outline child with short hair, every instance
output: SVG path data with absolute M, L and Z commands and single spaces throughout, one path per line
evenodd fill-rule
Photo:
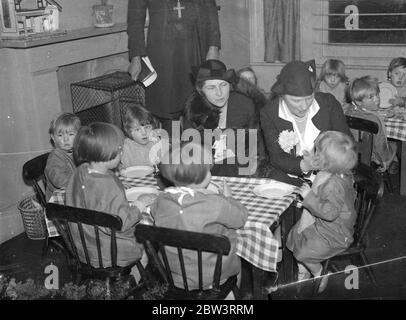
M 349 93 L 352 103 L 344 114 L 373 121 L 377 123 L 379 127 L 378 133 L 374 136 L 373 143 L 373 149 L 371 161 L 381 167 L 378 170 L 383 172 L 389 169 L 390 173 L 394 173 L 397 169 L 398 163 L 396 156 L 396 144 L 388 143 L 384 120 L 378 112 L 380 104 L 380 101 L 378 79 L 368 76 L 362 76 L 364 77 L 354 79 L 350 84 L 349 89 Z
M 402 57 L 398 57 L 391 60 L 387 70 L 387 82 L 383 82 L 379 85 L 382 92 L 381 97 L 381 102 L 383 107 L 387 107 L 391 105 L 396 106 L 405 107 L 406 95 L 406 58 Z
M 134 234 L 135 226 L 142 218 L 140 210 L 144 209 L 141 203 L 137 203 L 140 209 L 129 204 L 126 197 L 124 186 L 112 171 L 119 165 L 124 141 L 123 132 L 113 124 L 96 122 L 81 128 L 76 137 L 74 145 L 74 157 L 79 166 L 70 179 L 66 191 L 66 205 L 98 211 L 119 216 L 122 221 L 122 230 L 116 234 L 117 244 L 117 266 L 126 266 L 130 262 L 141 258 L 143 254 L 143 246 L 137 242 Z M 108 229 L 102 229 L 100 236 L 103 260 L 103 265 L 107 267 L 111 266 L 110 255 L 110 235 Z M 90 255 L 91 265 L 99 266 L 96 242 L 88 244 Z M 90 238 L 95 237 L 93 227 L 83 225 L 85 236 Z M 78 231 L 73 227 L 72 234 L 78 249 L 82 247 Z M 83 250 L 79 250 L 80 259 L 86 262 Z
M 348 84 L 348 79 L 345 73 L 345 66 L 343 61 L 335 59 L 328 59 L 323 63 L 317 82 L 316 87 L 316 91 L 327 93 L 331 93 L 340 103 L 343 107 L 347 102 L 346 95 L 346 91 Z
M 354 227 L 356 219 L 356 213 L 354 205 L 356 194 L 353 184 L 353 177 L 351 171 L 357 163 L 357 155 L 352 137 L 337 131 L 325 131 L 320 134 L 315 142 L 311 156 L 314 166 L 320 170 L 315 179 L 312 186 L 305 184 L 300 188 L 300 194 L 303 198 L 303 207 L 307 210 L 303 211 L 301 219 L 294 226 L 289 233 L 286 245 L 298 262 L 299 273 L 297 279 L 302 280 L 309 278 L 311 273 L 314 277 L 320 276 L 322 271 L 321 262 L 346 250 L 351 244 L 353 240 Z M 319 292 L 323 291 L 327 284 L 328 277 L 324 277 L 321 282 Z
M 69 113 L 61 113 L 56 118 L 51 121 L 49 131 L 50 137 L 54 148 L 50 153 L 48 157 L 44 173 L 46 180 L 46 196 L 47 202 L 51 197 L 53 192 L 58 189 L 65 189 L 66 186 L 70 177 L 73 173 L 76 167 L 73 158 L 72 152 L 74 139 L 81 125 L 81 121 L 75 114 Z
M 122 170 L 135 165 L 146 165 L 151 166 L 155 165 L 158 161 L 156 158 L 152 159 L 152 155 L 150 156 L 151 149 L 159 140 L 156 135 L 152 131 L 160 127 L 159 121 L 145 108 L 138 104 L 134 104 L 126 109 L 123 119 L 123 126 L 126 137 L 124 141 L 123 152 L 120 165 L 120 169 Z
M 254 71 L 251 67 L 245 67 L 243 68 L 242 68 L 237 71 L 237 75 L 241 78 L 246 80 L 255 85 L 257 85 L 257 77 Z
M 207 188 L 211 179 L 210 171 L 212 160 L 211 151 L 199 144 L 191 142 L 171 150 L 164 157 L 160 166 L 161 172 L 165 178 L 173 182 L 175 186 L 167 188 L 159 195 L 157 200 L 151 207 L 151 214 L 154 218 L 156 226 L 213 234 L 219 234 L 229 237 L 231 248 L 229 254 L 223 258 L 221 277 L 221 284 L 231 276 L 239 274 L 241 270 L 240 258 L 236 254 L 237 230 L 243 227 L 247 219 L 247 209 L 237 201 L 233 199 L 226 185 L 222 195 Z M 184 258 L 189 289 L 198 289 L 197 257 L 195 253 L 184 252 Z M 203 253 L 203 289 L 207 289 L 212 285 L 215 260 L 215 254 Z M 167 248 L 168 259 L 171 266 L 172 274 L 176 286 L 183 288 L 182 274 L 176 249 Z

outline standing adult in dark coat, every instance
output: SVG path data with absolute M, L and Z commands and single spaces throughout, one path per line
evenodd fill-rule
M 129 72 L 136 80 L 141 70 L 140 56 L 148 56 L 158 75 L 157 80 L 146 89 L 146 107 L 157 117 L 161 120 L 165 129 L 170 129 L 170 120 L 178 119 L 183 109 L 184 102 L 193 89 L 190 77 L 191 66 L 199 65 L 206 59 L 217 59 L 219 55 L 220 43 L 220 34 L 218 16 L 218 10 L 215 0 L 129 0 L 128 7 L 128 42 L 130 63 Z M 147 41 L 145 46 L 144 30 L 147 8 L 149 13 L 149 23 Z
M 296 176 L 301 176 L 315 169 L 307 155 L 312 149 L 316 138 L 321 132 L 331 130 L 342 132 L 352 137 L 349 129 L 340 103 L 329 93 L 314 92 L 316 77 L 315 60 L 306 62 L 293 61 L 284 66 L 271 90 L 274 96 L 260 112 L 260 121 L 264 136 L 270 164 L 273 168 L 269 177 L 298 185 L 298 181 L 287 175 Z

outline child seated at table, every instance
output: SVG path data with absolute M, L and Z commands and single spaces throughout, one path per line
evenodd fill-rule
M 65 189 L 69 179 L 73 173 L 76 167 L 73 158 L 72 152 L 74 139 L 81 125 L 80 119 L 75 115 L 71 113 L 62 113 L 52 120 L 50 124 L 49 132 L 52 144 L 53 144 L 54 148 L 50 153 L 48 157 L 44 173 L 46 180 L 46 196 L 47 202 L 51 197 L 53 192 L 57 189 Z
M 303 198 L 303 210 L 301 219 L 296 223 L 289 233 L 286 245 L 288 249 L 292 251 L 294 256 L 298 262 L 298 281 L 310 278 L 310 273 L 315 277 L 320 276 L 322 271 L 321 262 L 346 250 L 351 244 L 353 240 L 354 226 L 356 219 L 356 212 L 354 206 L 356 192 L 353 186 L 353 178 L 350 170 L 357 164 L 357 155 L 352 138 L 345 134 L 337 131 L 325 131 L 319 135 L 315 142 L 311 157 L 313 163 L 319 170 L 311 188 L 307 183 L 300 188 L 300 194 Z M 328 276 L 324 276 L 319 287 L 319 292 L 323 291 L 327 284 Z
M 406 97 L 406 58 L 402 57 L 398 57 L 393 59 L 392 59 L 388 67 L 387 72 L 387 78 L 388 82 L 384 85 L 389 86 L 394 89 L 395 94 L 387 97 L 381 97 L 382 99 L 388 100 L 389 105 L 405 107 Z M 390 92 L 390 90 L 386 90 L 385 92 Z
M 154 134 L 154 130 L 160 127 L 159 121 L 145 108 L 138 104 L 134 104 L 126 109 L 123 119 L 123 126 L 126 137 L 124 141 L 123 152 L 120 165 L 120 170 L 122 170 L 132 166 L 140 165 L 155 166 L 159 161 L 156 155 L 150 154 L 151 149 L 160 139 Z
M 125 266 L 135 260 L 143 258 L 143 245 L 136 242 L 134 232 L 135 226 L 142 218 L 141 211 L 145 208 L 142 203 L 137 202 L 135 206 L 130 206 L 127 200 L 123 184 L 112 171 L 119 165 L 121 157 L 124 140 L 123 132 L 115 125 L 107 123 L 95 122 L 80 129 L 76 137 L 74 145 L 74 157 L 78 167 L 70 179 L 66 191 L 66 205 L 98 211 L 119 216 L 122 221 L 122 231 L 117 233 L 117 266 Z M 102 229 L 100 236 L 104 268 L 111 266 L 110 255 L 110 235 L 108 229 Z M 99 266 L 96 242 L 88 242 L 91 264 L 95 266 Z M 86 262 L 79 235 L 77 228 L 72 228 L 72 235 L 79 250 L 80 259 Z M 83 225 L 85 236 L 91 238 L 95 237 L 93 227 Z M 139 274 L 132 272 L 136 280 L 139 281 Z
M 327 59 L 324 63 L 321 69 L 319 77 L 317 81 L 316 87 L 316 91 L 327 93 L 331 93 L 340 103 L 343 107 L 347 104 L 346 98 L 346 92 L 348 84 L 348 79 L 345 73 L 345 67 L 344 63 L 340 60 L 334 59 Z
M 396 157 L 396 143 L 389 143 L 387 139 L 386 131 L 383 117 L 378 113 L 380 102 L 378 80 L 369 76 L 365 76 L 363 77 L 354 79 L 350 84 L 349 89 L 349 94 L 353 103 L 346 110 L 345 114 L 350 116 L 362 118 L 376 122 L 379 127 L 378 133 L 374 135 L 373 144 L 373 149 L 371 161 L 376 164 L 379 168 L 378 170 L 383 172 L 389 169 L 389 173 L 396 173 L 398 170 L 398 160 Z
M 240 203 L 231 197 L 231 193 L 226 186 L 222 195 L 207 188 L 211 179 L 210 171 L 212 160 L 211 151 L 199 144 L 191 142 L 169 151 L 163 158 L 161 165 L 161 172 L 165 178 L 173 182 L 175 186 L 167 188 L 159 195 L 157 200 L 151 207 L 151 213 L 157 226 L 190 231 L 223 235 L 229 238 L 231 246 L 229 254 L 223 258 L 221 277 L 221 284 L 231 276 L 240 274 L 241 268 L 240 258 L 236 254 L 237 230 L 243 227 L 247 219 L 247 209 Z M 184 258 L 189 289 L 198 289 L 197 254 L 184 252 Z M 207 289 L 212 285 L 215 260 L 215 254 L 203 253 L 203 289 Z M 172 274 L 176 286 L 183 288 L 182 274 L 179 263 L 177 249 L 167 248 L 168 259 L 171 266 Z

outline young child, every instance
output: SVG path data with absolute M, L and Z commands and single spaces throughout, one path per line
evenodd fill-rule
M 53 192 L 57 189 L 65 189 L 66 186 L 70 177 L 73 173 L 76 167 L 73 158 L 72 151 L 74 139 L 81 125 L 80 119 L 75 115 L 71 113 L 62 113 L 50 122 L 49 132 L 54 149 L 50 152 L 44 172 L 46 180 L 46 196 L 47 202 L 51 197 Z
M 165 155 L 161 164 L 161 173 L 176 186 L 167 188 L 164 192 L 159 195 L 157 200 L 151 207 L 151 214 L 154 218 L 156 226 L 206 233 L 226 235 L 229 239 L 231 244 L 229 255 L 223 257 L 221 277 L 221 283 L 233 275 L 239 274 L 241 269 L 241 263 L 239 258 L 236 254 L 237 230 L 243 227 L 246 221 L 248 212 L 244 206 L 232 198 L 230 192 L 225 184 L 223 194 L 219 194 L 214 191 L 207 189 L 211 179 L 210 169 L 212 160 L 211 151 L 193 142 L 191 142 L 170 151 Z M 184 259 L 186 263 L 186 272 L 189 289 L 198 289 L 197 254 L 184 252 Z M 206 290 L 212 284 L 215 261 L 215 254 L 203 253 L 203 286 Z M 180 268 L 177 251 L 167 249 L 168 258 L 174 280 L 176 286 L 183 288 L 182 274 Z M 192 155 L 187 153 L 192 149 Z M 180 154 L 180 158 L 175 156 Z
M 381 101 L 384 106 L 391 106 L 389 105 L 405 107 L 406 95 L 406 58 L 399 57 L 393 59 L 390 63 L 387 72 L 387 76 L 388 82 L 384 82 L 379 86 L 382 86 L 383 95 L 381 95 Z M 383 88 L 388 88 L 388 90 L 383 90 Z
M 370 76 L 366 76 L 354 79 L 350 84 L 349 89 L 349 93 L 352 103 L 346 111 L 346 114 L 351 116 L 358 117 L 373 121 L 377 123 L 379 127 L 378 133 L 374 137 L 374 143 L 372 157 L 371 161 L 381 167 L 379 170 L 383 172 L 389 169 L 390 173 L 395 173 L 398 166 L 398 161 L 396 157 L 396 144 L 388 142 L 385 128 L 384 119 L 380 116 L 378 112 L 380 101 L 378 80 Z
M 119 216 L 123 223 L 121 232 L 117 232 L 117 265 L 126 266 L 130 262 L 141 258 L 143 254 L 143 246 L 137 243 L 134 234 L 135 224 L 139 222 L 142 216 L 140 210 L 144 209 L 141 203 L 136 203 L 140 208 L 130 205 L 127 200 L 124 188 L 121 182 L 112 171 L 119 165 L 121 157 L 124 140 L 123 132 L 115 125 L 107 123 L 95 122 L 80 129 L 76 137 L 74 145 L 74 157 L 79 166 L 71 177 L 66 190 L 66 205 L 99 211 Z M 110 234 L 106 229 L 100 233 L 100 237 L 103 259 L 103 264 L 106 268 L 111 265 L 110 256 Z M 96 243 L 88 242 L 88 249 L 91 254 L 90 258 L 92 265 L 99 266 Z M 95 238 L 93 227 L 84 225 L 85 237 Z M 78 248 L 82 247 L 79 234 L 74 227 L 72 233 Z M 79 257 L 85 261 L 84 251 L 80 250 Z
M 303 198 L 303 207 L 307 210 L 303 211 L 301 219 L 296 224 L 289 233 L 286 246 L 292 251 L 298 263 L 299 274 L 297 279 L 302 280 L 310 278 L 310 273 L 315 277 L 320 276 L 322 271 L 321 262 L 346 250 L 353 241 L 354 226 L 356 219 L 356 212 L 354 206 L 356 192 L 353 186 L 353 181 L 351 170 L 357 163 L 357 155 L 352 138 L 345 134 L 337 131 L 325 131 L 319 135 L 315 142 L 312 154 L 312 160 L 314 164 L 320 170 L 315 179 L 311 188 L 305 183 L 301 188 L 300 193 Z M 327 284 L 328 277 L 324 277 L 320 285 L 319 292 L 323 291 Z
M 140 105 L 136 104 L 127 109 L 123 118 L 124 131 L 127 136 L 124 141 L 123 153 L 120 166 L 120 170 L 137 165 L 147 165 L 151 166 L 156 164 L 158 160 L 156 159 L 151 159 L 150 152 L 151 148 L 159 141 L 153 134 L 153 130 L 160 127 L 158 120 L 154 118 L 150 112 Z
M 321 69 L 319 77 L 316 86 L 318 91 L 326 93 L 331 93 L 340 103 L 343 107 L 346 103 L 346 91 L 348 79 L 345 73 L 345 67 L 344 63 L 340 60 L 332 59 L 327 59 L 324 63 Z
M 236 72 L 240 79 L 241 78 L 246 80 L 255 85 L 257 85 L 257 77 L 253 69 L 249 67 L 245 67 L 241 69 L 240 69 Z

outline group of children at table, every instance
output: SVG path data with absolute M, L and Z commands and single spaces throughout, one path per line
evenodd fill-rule
M 226 184 L 223 190 L 209 190 L 211 165 L 203 161 L 182 161 L 182 156 L 179 163 L 160 163 L 161 174 L 175 186 L 164 189 L 157 198 L 143 197 L 131 204 L 127 201 L 124 187 L 116 174 L 128 167 L 136 165 L 154 165 L 159 161 L 150 155 L 150 150 L 158 140 L 153 130 L 159 128 L 159 123 L 143 106 L 135 105 L 127 109 L 123 122 L 124 133 L 116 125 L 105 123 L 93 123 L 82 127 L 79 118 L 72 113 L 63 113 L 51 122 L 49 131 L 54 147 L 49 156 L 45 171 L 48 201 L 56 189 L 66 189 L 66 205 L 100 211 L 121 216 L 123 227 L 117 238 L 118 244 L 118 265 L 125 265 L 136 258 L 147 264 L 143 246 L 135 241 L 134 227 L 141 220 L 143 212 L 148 206 L 156 226 L 161 226 L 199 232 L 223 234 L 229 238 L 231 245 L 230 253 L 222 262 L 222 281 L 235 274 L 240 274 L 241 264 L 235 252 L 237 240 L 237 230 L 243 228 L 248 216 L 247 209 L 233 198 Z M 343 134 L 332 130 L 320 134 L 315 142 L 312 157 L 320 170 L 311 188 L 305 184 L 300 191 L 304 203 L 314 218 L 314 222 L 302 231 L 299 222 L 290 232 L 287 245 L 298 261 L 300 279 L 320 275 L 322 270 L 321 262 L 345 250 L 352 243 L 356 213 L 354 207 L 355 192 L 351 172 L 357 161 L 357 156 L 353 139 Z M 343 63 L 337 60 L 328 60 L 323 66 L 318 84 L 318 90 L 332 93 L 348 112 L 358 112 L 360 116 L 374 114 L 379 106 L 379 82 L 368 76 L 355 79 L 348 84 Z M 398 58 L 392 61 L 388 70 L 388 80 L 399 90 L 392 103 L 403 105 L 406 99 L 406 92 L 403 88 L 406 82 L 406 59 Z M 199 145 L 192 146 L 185 144 L 174 150 L 170 150 L 165 159 L 172 159 L 171 154 L 200 150 L 197 154 L 210 157 L 212 152 Z M 196 276 L 189 278 L 189 288 L 197 288 L 197 257 L 190 259 L 189 271 Z M 175 285 L 182 287 L 181 269 L 175 266 L 173 270 Z M 395 158 L 393 151 L 388 145 L 387 156 L 378 155 L 389 165 Z M 204 275 L 205 288 L 210 287 L 212 271 L 205 270 Z M 320 237 L 328 237 L 335 240 L 328 245 Z M 213 267 L 212 261 L 205 261 L 204 266 L 208 269 Z M 173 263 L 178 259 L 175 251 L 170 257 Z M 350 105 L 346 99 L 347 90 L 351 99 Z M 381 122 L 380 129 L 385 130 Z

